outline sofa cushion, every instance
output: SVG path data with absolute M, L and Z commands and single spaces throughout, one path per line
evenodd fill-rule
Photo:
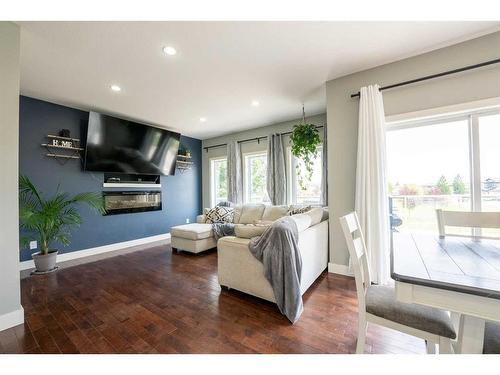
M 241 238 L 249 239 L 254 237 L 261 236 L 268 227 L 269 226 L 257 225 L 250 225 L 252 224 L 245 225 L 241 224 L 237 224 L 236 226 L 235 224 L 235 233 L 236 237 Z
M 288 206 L 284 205 L 280 206 L 266 206 L 263 213 L 261 221 L 274 221 L 278 219 L 287 215 L 288 210 Z
M 444 311 L 430 307 L 404 303 L 397 301 L 394 288 L 385 286 L 371 286 L 367 288 L 366 299 L 366 311 L 371 314 L 391 321 L 417 329 L 452 339 L 456 339 L 456 334 L 448 314 Z
M 224 206 L 217 206 L 207 211 L 205 215 L 205 222 L 208 223 L 233 223 L 233 208 Z
M 319 224 L 322 220 L 324 212 L 324 210 L 320 207 L 316 207 L 304 213 L 304 215 L 307 215 L 311 217 L 311 226 L 313 226 Z
M 242 210 L 242 206 L 240 205 L 238 205 L 233 207 L 233 223 L 237 224 L 237 222 L 238 224 L 241 216 Z
M 249 204 L 247 205 L 243 205 L 241 209 L 241 214 L 237 223 L 242 224 L 252 224 L 262 219 L 262 216 L 265 208 L 265 204 Z
M 171 228 L 171 236 L 176 237 L 194 240 L 209 238 L 213 236 L 212 225 L 204 223 L 203 224 L 197 223 L 191 223 L 193 224 L 188 224 L 177 226 Z

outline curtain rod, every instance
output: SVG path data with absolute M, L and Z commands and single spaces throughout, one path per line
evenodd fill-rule
M 256 141 L 260 143 L 261 138 L 262 139 L 267 139 L 268 135 L 264 136 L 263 136 L 246 139 L 237 141 L 239 144 L 249 142 Z M 220 144 L 203 147 L 203 148 L 207 153 L 209 149 L 223 147 L 223 146 L 227 146 L 227 143 L 222 143 Z M 292 133 L 292 131 L 281 133 L 277 133 L 283 136 L 288 135 Z M 323 128 L 325 126 L 322 125 L 314 127 L 317 129 Z
M 486 66 L 495 64 L 500 63 L 500 58 L 496 59 L 460 68 L 439 73 L 418 78 L 386 86 L 380 88 L 380 91 L 386 90 L 419 82 L 454 74 L 461 72 L 479 68 Z M 351 94 L 351 98 L 360 97 L 360 92 L 356 92 L 358 93 Z

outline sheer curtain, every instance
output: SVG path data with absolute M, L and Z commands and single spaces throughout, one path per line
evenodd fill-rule
M 389 276 L 389 264 L 390 228 L 386 173 L 386 152 L 385 129 L 385 119 L 383 101 L 378 84 L 361 88 L 360 93 L 358 141 L 356 178 L 355 209 L 359 217 L 361 227 L 363 231 L 370 261 L 370 266 L 373 280 L 379 284 L 387 283 Z
M 287 197 L 286 190 L 286 181 L 285 158 L 282 138 L 282 134 L 270 134 L 268 137 L 267 162 L 266 188 L 270 199 L 273 205 L 285 205 Z
M 237 141 L 232 141 L 227 143 L 227 175 L 228 201 L 237 204 L 242 204 L 243 198 L 243 181 L 242 170 L 241 155 L 240 146 Z

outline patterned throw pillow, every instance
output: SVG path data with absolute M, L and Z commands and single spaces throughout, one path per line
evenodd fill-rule
M 225 207 L 232 207 L 235 205 L 231 202 L 227 201 L 223 201 L 219 202 L 216 206 Z
M 313 208 L 310 205 L 309 206 L 297 207 L 299 206 L 292 207 L 291 205 L 287 213 L 287 215 L 292 215 L 301 214 L 309 211 Z
M 221 223 L 225 222 L 228 223 L 232 223 L 233 221 L 234 210 L 230 207 L 225 207 L 217 206 L 215 207 L 210 209 L 205 213 L 206 217 L 205 222 L 208 223 Z

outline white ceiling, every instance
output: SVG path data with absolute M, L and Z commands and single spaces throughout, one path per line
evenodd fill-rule
M 499 22 L 21 22 L 21 93 L 25 95 L 86 110 L 92 109 L 162 126 L 201 139 L 300 117 L 302 101 L 309 115 L 325 112 L 324 83 L 330 79 L 393 61 L 498 30 Z M 164 56 L 161 48 L 166 45 L 174 46 L 178 52 L 175 56 Z M 115 94 L 108 87 L 117 83 L 123 90 Z M 251 106 L 251 100 L 259 100 L 260 107 Z M 200 123 L 199 117 L 207 117 L 207 122 Z

